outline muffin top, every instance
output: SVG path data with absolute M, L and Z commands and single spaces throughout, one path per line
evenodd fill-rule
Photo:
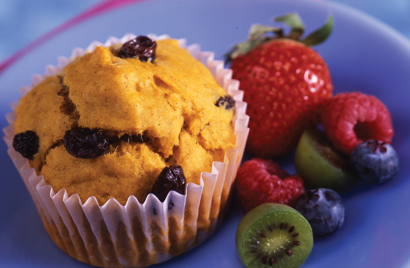
M 176 164 L 182 166 L 187 182 L 199 184 L 200 172 L 212 170 L 212 161 L 223 161 L 225 151 L 233 147 L 236 141 L 232 122 L 234 114 L 233 100 L 220 86 L 206 67 L 190 55 L 188 51 L 179 47 L 178 41 L 171 39 L 157 41 L 156 57 L 154 61 L 142 61 L 137 58 L 118 58 L 120 47 L 98 47 L 93 51 L 75 59 L 65 67 L 60 74 L 47 77 L 22 98 L 16 110 L 15 133 L 21 133 L 29 130 L 35 132 L 39 139 L 39 149 L 30 162 L 31 166 L 57 191 L 65 188 L 69 195 L 78 193 L 83 203 L 91 196 L 95 196 L 101 205 L 111 198 L 115 198 L 124 205 L 130 195 L 135 195 L 142 204 L 163 168 Z M 100 153 L 91 150 L 85 158 L 75 152 L 67 152 L 64 137 L 70 134 L 78 144 L 78 139 L 101 139 L 106 146 L 99 149 Z

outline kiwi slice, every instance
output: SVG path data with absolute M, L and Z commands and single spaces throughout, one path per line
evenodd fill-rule
M 350 166 L 348 157 L 340 153 L 333 147 L 323 131 L 316 129 L 309 129 L 304 132 L 301 137 L 298 144 L 295 155 L 295 167 L 297 172 L 305 182 L 305 186 L 310 189 L 317 188 L 328 188 L 338 192 L 342 192 L 352 187 L 357 180 Z
M 239 223 L 236 233 L 236 246 L 241 260 L 245 266 L 249 268 L 258 267 L 280 267 L 285 268 L 299 267 L 306 259 L 310 253 L 313 245 L 313 236 L 311 227 L 306 219 L 296 210 L 286 205 L 274 203 L 265 203 L 253 209 L 247 213 Z

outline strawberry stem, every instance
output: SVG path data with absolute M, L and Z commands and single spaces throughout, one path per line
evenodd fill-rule
M 252 26 L 247 40 L 236 45 L 225 54 L 225 63 L 228 64 L 231 60 L 240 55 L 243 55 L 259 45 L 269 42 L 273 40 L 282 38 L 289 39 L 301 42 L 307 46 L 313 46 L 322 43 L 331 34 L 333 27 L 333 16 L 330 14 L 325 24 L 320 28 L 308 36 L 303 40 L 300 39 L 304 32 L 304 26 L 299 16 L 295 13 L 291 13 L 275 18 L 274 21 L 281 22 L 292 28 L 287 36 L 281 28 L 256 24 Z M 267 35 L 270 33 L 274 35 Z
M 251 27 L 248 37 L 248 40 L 255 40 L 259 38 L 266 33 L 272 32 L 273 33 L 277 35 L 275 36 L 283 36 L 283 31 L 281 28 L 269 26 L 262 25 L 256 24 Z
M 285 15 L 275 18 L 274 21 L 279 22 L 284 22 L 285 24 L 286 25 L 291 27 L 291 31 L 287 37 L 288 39 L 297 40 L 303 35 L 304 31 L 304 26 L 299 16 L 295 13 L 292 13 Z

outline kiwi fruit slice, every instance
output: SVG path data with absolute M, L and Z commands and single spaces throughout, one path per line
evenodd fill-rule
M 344 155 L 335 149 L 327 138 L 324 132 L 314 128 L 305 131 L 302 135 L 297 146 L 295 157 L 295 167 L 298 174 L 304 181 L 306 187 L 311 189 L 316 188 L 328 188 L 336 191 L 340 193 L 350 188 L 355 184 L 357 180 L 350 166 L 350 162 L 347 156 Z
M 265 203 L 253 209 L 246 214 L 240 222 L 237 228 L 236 235 L 236 245 L 239 256 L 242 262 L 247 268 L 260 267 L 280 267 L 285 268 L 300 267 L 310 254 L 313 244 L 313 235 L 311 227 L 306 219 L 296 210 L 286 205 L 274 203 Z

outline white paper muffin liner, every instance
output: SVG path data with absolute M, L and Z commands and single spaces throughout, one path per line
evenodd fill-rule
M 235 128 L 236 142 L 235 148 L 225 153 L 224 162 L 213 162 L 211 173 L 205 172 L 201 174 L 200 185 L 188 183 L 185 196 L 171 191 L 162 204 L 155 195 L 149 194 L 144 203 L 139 203 L 135 196 L 130 196 L 124 206 L 113 198 L 100 207 L 95 197 L 91 197 L 83 204 L 77 193 L 69 196 L 65 189 L 55 192 L 51 186 L 46 184 L 43 176 L 37 176 L 35 170 L 31 168 L 27 159 L 13 149 L 12 143 L 14 135 L 15 110 L 19 101 L 10 103 L 13 111 L 5 116 L 10 125 L 3 129 L 9 154 L 31 195 L 46 229 L 56 244 L 71 256 L 81 261 L 95 266 L 112 267 L 143 267 L 165 261 L 188 250 L 202 242 L 214 232 L 226 207 L 230 191 L 238 168 L 240 164 L 249 130 L 247 126 L 250 118 L 245 114 L 246 104 L 243 100 L 243 91 L 239 90 L 239 81 L 231 79 L 232 71 L 224 68 L 224 62 L 214 60 L 214 52 L 201 52 L 199 45 L 186 46 L 186 39 L 179 39 L 179 44 L 205 65 L 212 73 L 218 82 L 236 101 L 236 108 L 233 123 Z M 127 41 L 137 36 L 128 33 L 121 39 L 110 37 L 105 43 L 93 42 L 85 49 L 75 48 L 70 58 L 60 57 L 58 66 L 47 66 L 45 75 L 34 75 L 32 85 L 20 88 L 21 95 L 23 96 L 48 76 L 60 73 L 69 62 L 76 57 L 92 51 L 98 46 L 110 46 Z M 158 36 L 148 35 L 155 40 L 170 38 L 166 35 Z

